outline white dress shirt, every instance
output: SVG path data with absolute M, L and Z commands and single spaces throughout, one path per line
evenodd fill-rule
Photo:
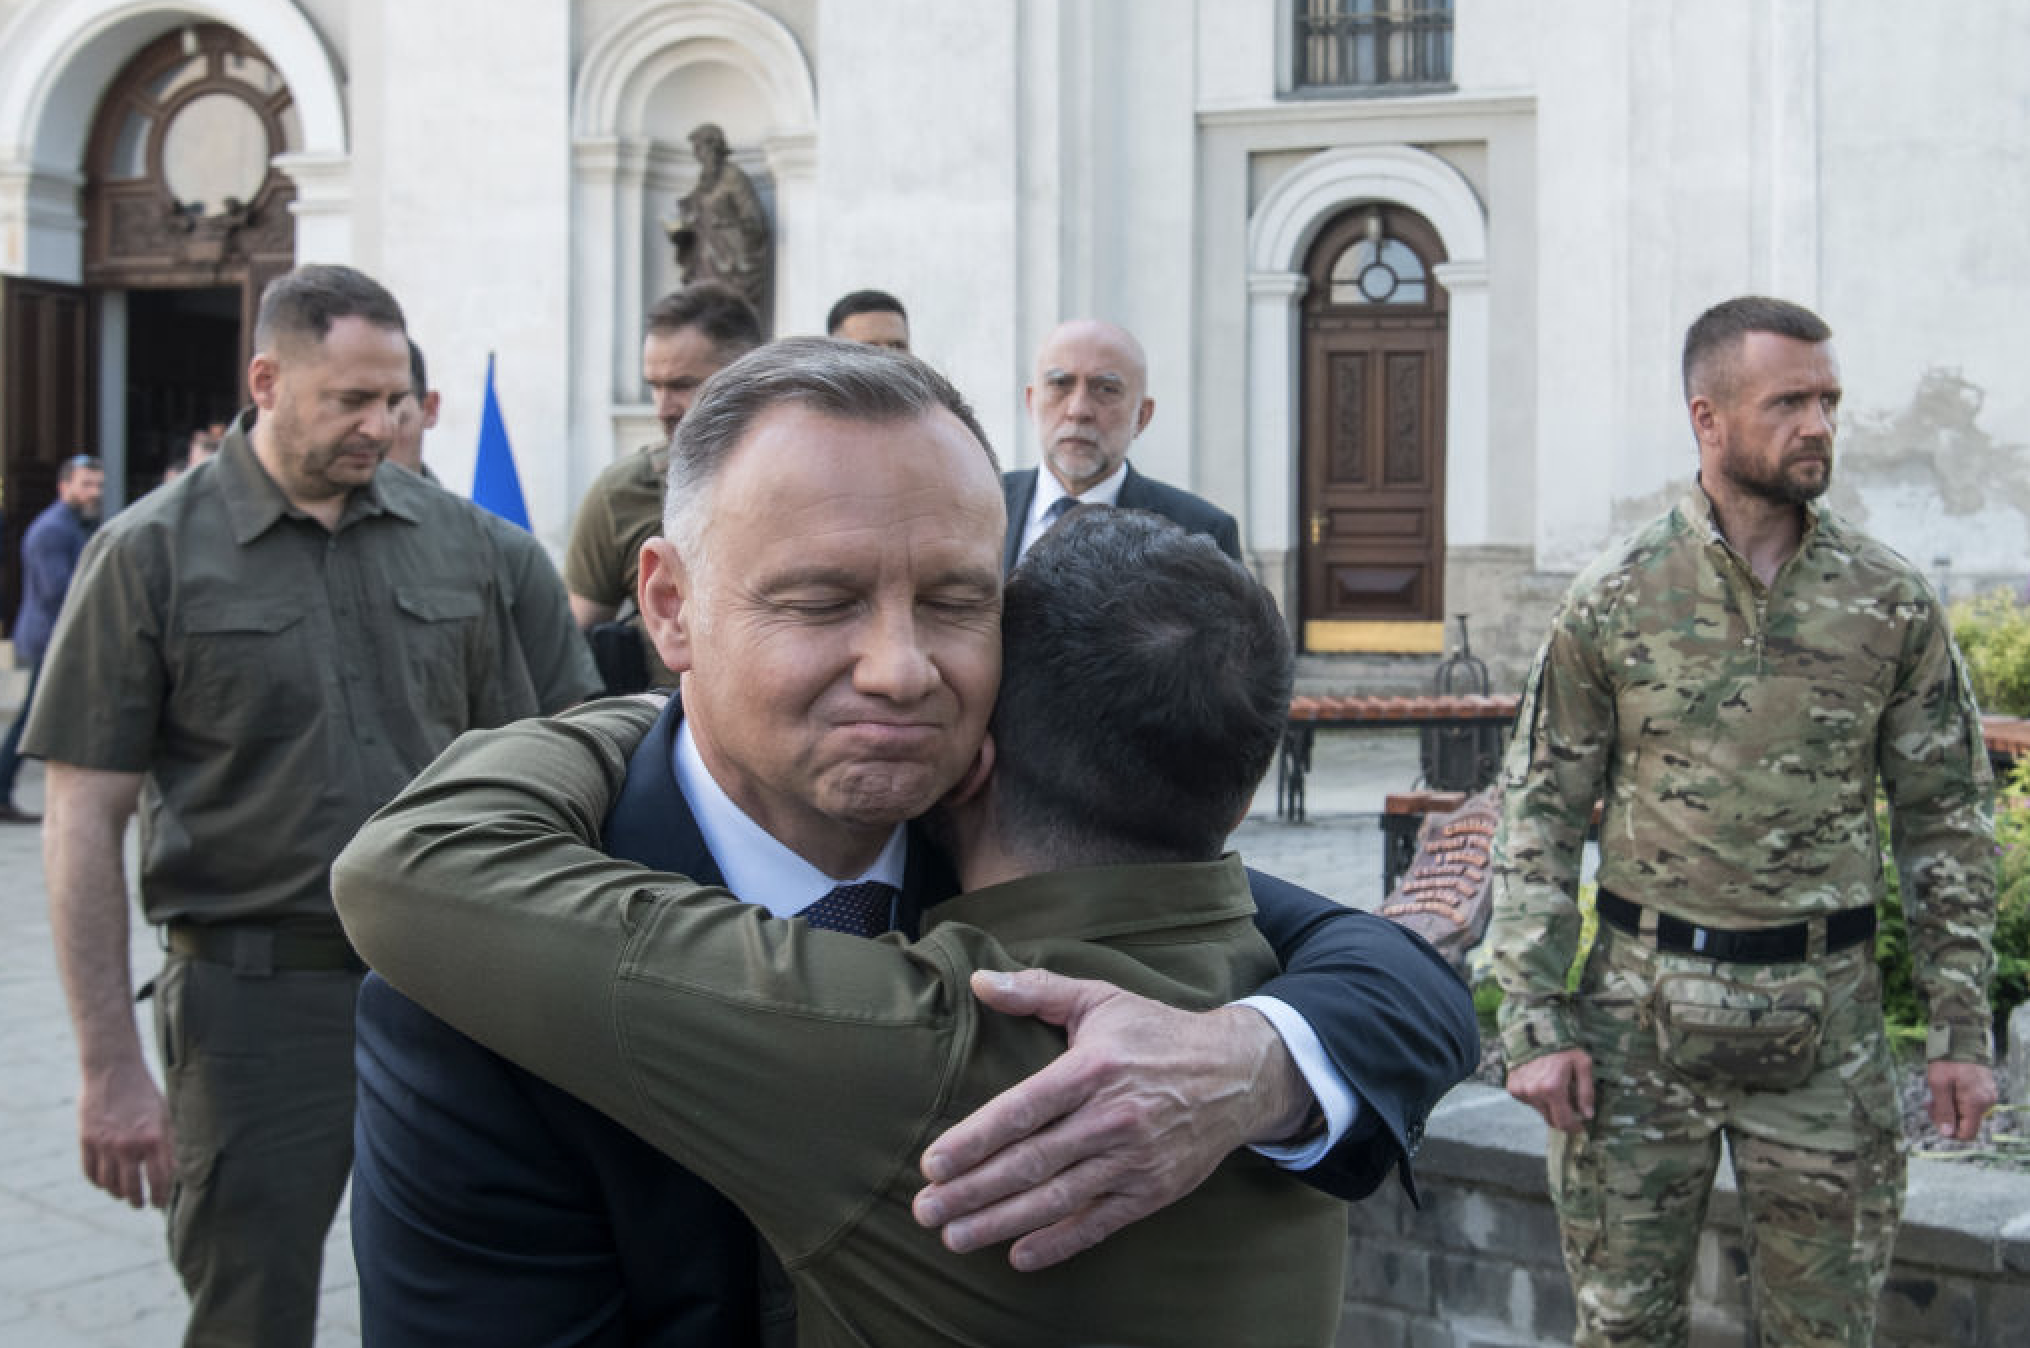
M 1054 502 L 1068 495 L 1047 465 L 1040 465 L 1036 472 L 1036 486 L 1024 527 L 1018 560 L 1048 528 L 1044 519 Z M 1115 506 L 1125 480 L 1127 464 L 1125 458 L 1112 474 L 1073 498 L 1080 504 Z
M 672 764 L 679 788 L 697 823 L 709 853 L 717 863 L 729 890 L 741 900 L 766 907 L 775 917 L 795 917 L 841 884 L 875 880 L 902 889 L 906 862 L 906 829 L 898 825 L 874 863 L 861 875 L 845 879 L 830 878 L 762 828 L 729 797 L 712 776 L 696 746 L 688 719 L 679 724 Z

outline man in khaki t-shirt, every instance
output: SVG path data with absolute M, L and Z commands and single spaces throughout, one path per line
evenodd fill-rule
M 580 503 L 564 561 L 564 578 L 575 620 L 588 632 L 621 616 L 645 662 L 647 686 L 674 687 L 676 679 L 649 642 L 640 639 L 640 619 L 634 612 L 642 544 L 661 533 L 668 442 L 705 380 L 763 341 L 760 320 L 744 299 L 726 286 L 707 282 L 686 287 L 662 298 L 648 312 L 643 348 L 643 378 L 651 392 L 664 435 L 662 442 L 642 447 L 601 471 Z M 634 690 L 602 666 L 611 692 Z

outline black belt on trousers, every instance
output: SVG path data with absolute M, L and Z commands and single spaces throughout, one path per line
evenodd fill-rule
M 1718 929 L 1698 926 L 1660 911 L 1657 915 L 1654 944 L 1659 950 L 1696 955 L 1726 962 L 1767 964 L 1797 962 L 1808 958 L 1812 921 L 1758 929 Z M 1850 947 L 1872 938 L 1876 929 L 1876 912 L 1872 906 L 1838 911 L 1825 916 L 1825 951 L 1829 953 Z M 1641 936 L 1642 907 L 1603 888 L 1597 892 L 1596 905 L 1600 918 L 1628 934 Z
M 275 972 L 364 972 L 366 967 L 338 926 L 306 927 L 254 922 L 204 923 L 179 920 L 166 924 L 166 947 L 173 953 L 233 968 L 239 974 L 264 975 Z

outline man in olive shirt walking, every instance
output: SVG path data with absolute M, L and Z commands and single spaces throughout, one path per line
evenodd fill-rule
M 129 1204 L 168 1204 L 170 1251 L 193 1302 L 186 1343 L 310 1344 L 323 1243 L 351 1164 L 353 1004 L 362 969 L 332 914 L 327 865 L 361 822 L 460 733 L 569 704 L 587 689 L 535 687 L 515 636 L 500 560 L 479 509 L 381 463 L 410 380 L 403 314 L 391 294 L 356 270 L 314 265 L 281 276 L 263 293 L 248 380 L 256 410 L 233 425 L 218 456 L 126 510 L 88 548 L 46 660 L 44 689 L 26 733 L 27 752 L 48 759 L 45 863 L 56 946 L 81 1057 L 80 1135 L 86 1176 Z M 144 1062 L 133 1013 L 121 838 L 138 803 L 142 809 L 141 907 L 170 950 L 153 988 L 166 1100 Z

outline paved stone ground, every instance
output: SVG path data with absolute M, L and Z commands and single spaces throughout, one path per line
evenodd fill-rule
M 159 1348 L 179 1342 L 184 1298 L 167 1260 L 160 1213 L 131 1210 L 91 1188 L 80 1172 L 75 1142 L 76 1060 L 48 935 L 38 829 L 0 824 L 0 1115 L 0 1348 Z M 1377 818 L 1383 792 L 1408 787 L 1417 773 L 1415 735 L 1399 732 L 1384 735 L 1324 734 L 1317 741 L 1305 824 L 1275 820 L 1273 783 L 1265 787 L 1234 841 L 1252 863 L 1346 902 L 1371 909 L 1379 900 L 1380 851 Z M 318 1341 L 322 1348 L 355 1348 L 359 1341 L 354 1270 L 344 1209 L 327 1245 Z M 136 921 L 132 953 L 138 983 L 159 962 L 151 929 Z M 16 803 L 40 810 L 42 771 L 33 763 L 24 766 Z M 13 716 L 10 704 L 0 714 L 0 727 Z

